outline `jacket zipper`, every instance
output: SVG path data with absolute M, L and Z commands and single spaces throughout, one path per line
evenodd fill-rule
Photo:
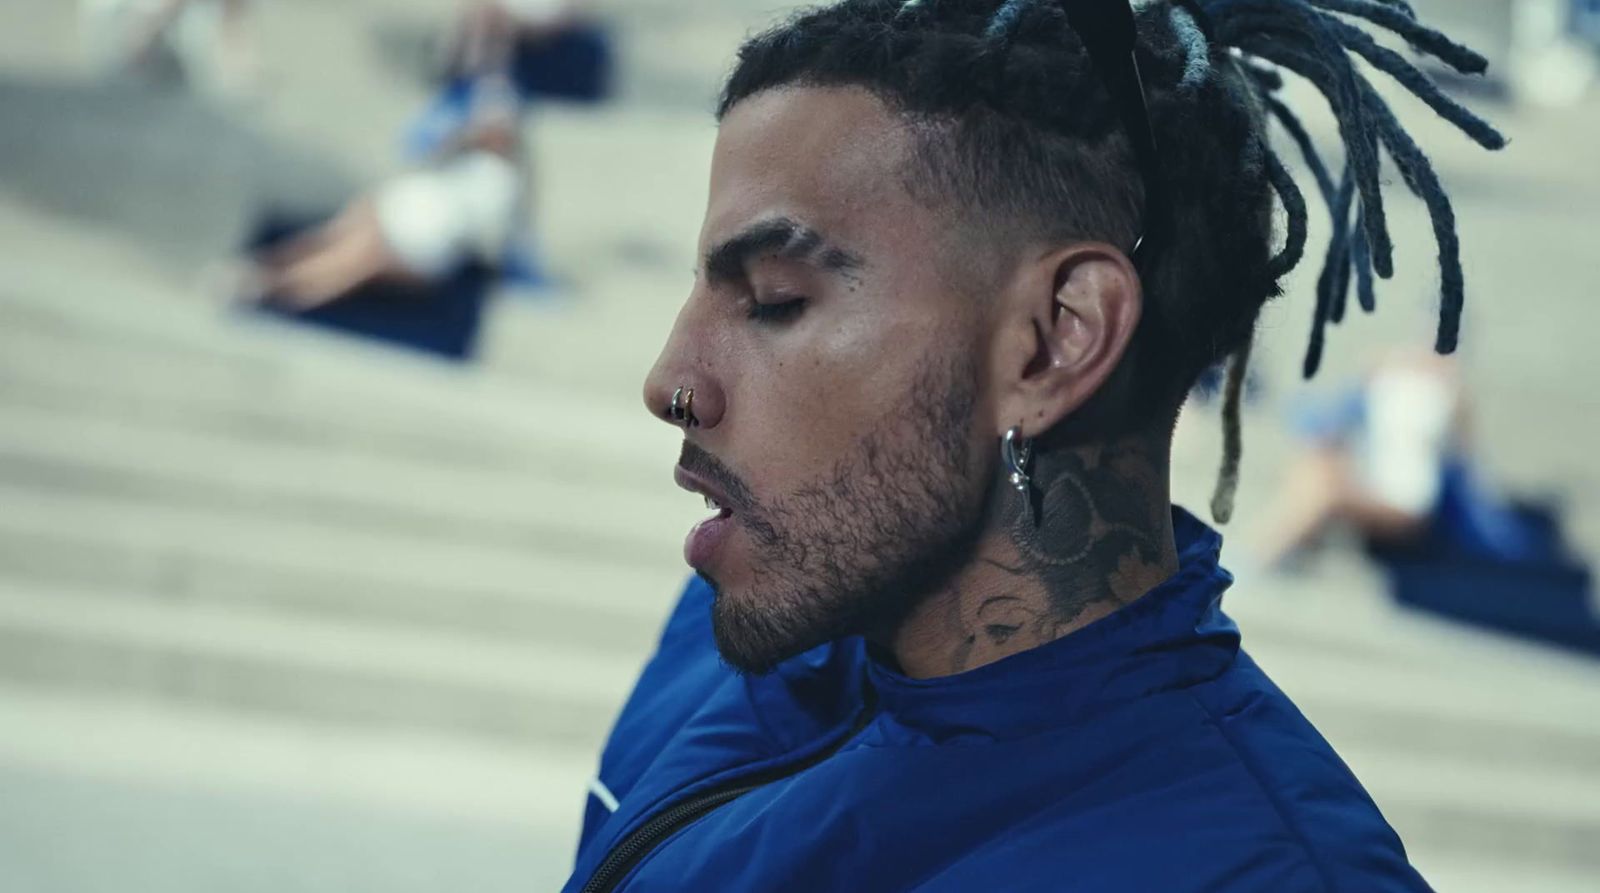
M 658 813 L 621 840 L 607 855 L 579 893 L 611 893 L 642 859 L 672 835 L 718 808 L 760 787 L 791 777 L 811 768 L 837 753 L 866 726 L 875 712 L 875 703 L 870 698 L 872 691 L 868 688 L 869 699 L 863 707 L 851 729 L 835 744 L 801 761 L 730 782 L 722 787 L 704 792 Z

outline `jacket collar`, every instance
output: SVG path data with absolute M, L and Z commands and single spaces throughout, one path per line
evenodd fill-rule
M 868 654 L 863 654 L 868 684 L 875 692 L 881 713 L 906 736 L 941 741 L 957 738 L 1010 738 L 1069 725 L 1091 713 L 1156 692 L 1189 686 L 1216 676 L 1232 662 L 1240 644 L 1237 628 L 1220 610 L 1220 599 L 1233 577 L 1219 565 L 1221 536 L 1182 508 L 1173 507 L 1174 532 L 1180 567 L 1172 577 L 1129 605 L 1058 640 L 965 673 L 930 679 L 909 679 Z

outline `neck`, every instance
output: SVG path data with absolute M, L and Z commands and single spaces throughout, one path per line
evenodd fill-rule
M 1034 465 L 1030 490 L 1026 497 L 1006 483 L 996 487 L 988 508 L 989 523 L 971 562 L 906 616 L 887 641 L 903 672 L 916 679 L 964 672 L 1056 640 L 1131 603 L 1175 573 L 1178 564 L 1171 522 L 1167 451 L 1145 438 L 1081 447 L 1064 447 L 1040 453 Z

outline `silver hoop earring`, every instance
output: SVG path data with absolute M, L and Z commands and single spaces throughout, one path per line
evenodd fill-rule
M 1032 444 L 1030 440 L 1022 437 L 1020 426 L 1014 426 L 1004 433 L 1001 446 L 1002 460 L 1009 474 L 1009 483 L 1020 492 L 1026 493 L 1031 482 L 1028 470 L 1028 465 L 1031 458 Z

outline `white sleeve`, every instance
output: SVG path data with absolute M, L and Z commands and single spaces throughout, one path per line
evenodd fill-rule
M 500 0 L 500 5 L 518 21 L 526 25 L 538 25 L 557 19 L 568 10 L 569 4 L 568 0 Z
M 1367 387 L 1367 419 L 1361 451 L 1361 472 L 1367 487 L 1375 498 L 1397 509 L 1417 516 L 1431 511 L 1439 495 L 1444 457 L 1449 441 L 1456 397 L 1449 383 L 1437 375 L 1418 370 L 1397 368 L 1377 372 Z

